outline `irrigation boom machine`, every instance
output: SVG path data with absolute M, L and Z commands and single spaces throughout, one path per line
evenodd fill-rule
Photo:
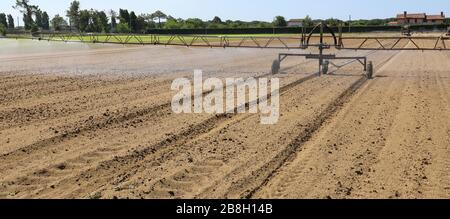
M 366 56 L 337 56 L 334 54 L 324 54 L 324 50 L 329 49 L 333 46 L 338 50 L 408 50 L 416 50 L 420 51 L 429 50 L 435 50 L 439 51 L 444 50 L 450 50 L 447 46 L 450 42 L 450 38 L 443 35 L 436 37 L 432 36 L 412 37 L 410 27 L 402 28 L 402 36 L 383 37 L 381 36 L 371 36 L 367 37 L 355 36 L 343 37 L 341 25 L 337 37 L 333 30 L 324 23 L 318 23 L 306 36 L 303 28 L 301 42 L 301 47 L 305 49 L 309 47 L 315 47 L 319 50 L 318 54 L 314 54 L 280 53 L 278 59 L 273 62 L 272 67 L 272 73 L 278 73 L 282 61 L 291 56 L 297 56 L 304 57 L 307 59 L 317 59 L 319 62 L 319 74 L 327 74 L 330 64 L 337 66 L 329 60 L 343 59 L 350 60 L 355 60 L 362 64 L 366 75 L 370 80 L 373 75 L 373 65 L 371 61 L 368 62 Z M 312 38 L 317 37 L 313 35 L 315 32 L 319 32 L 318 43 L 311 43 Z M 426 46 L 426 42 L 434 46 Z M 324 42 L 328 37 L 330 42 Z M 410 43 L 412 47 L 405 47 Z M 326 33 L 330 34 L 327 36 L 323 35 Z M 353 44 L 349 43 L 353 40 Z M 450 26 L 448 30 L 450 32 Z
M 411 30 L 409 25 L 404 25 L 406 26 L 402 26 L 402 30 L 401 31 L 402 35 L 407 36 L 411 36 L 412 34 L 411 35 Z
M 313 27 L 307 34 L 304 27 L 300 37 L 280 36 L 222 36 L 200 35 L 170 35 L 148 34 L 93 34 L 66 32 L 46 32 L 34 34 L 30 37 L 23 37 L 23 35 L 6 35 L 10 38 L 28 38 L 40 40 L 72 42 L 101 43 L 124 44 L 176 46 L 222 48 L 245 48 L 268 49 L 305 50 L 309 48 L 318 50 L 318 53 L 280 53 L 277 58 L 272 64 L 272 73 L 278 73 L 282 62 L 288 57 L 301 57 L 318 60 L 319 71 L 318 74 L 327 74 L 329 65 L 331 64 L 336 66 L 331 60 L 343 59 L 357 61 L 362 64 L 367 77 L 371 78 L 373 74 L 373 67 L 372 62 L 368 61 L 366 56 L 338 56 L 334 54 L 325 54 L 323 51 L 334 48 L 338 50 L 368 50 L 373 51 L 384 50 L 388 51 L 401 50 L 423 51 L 427 50 L 434 51 L 450 50 L 450 35 L 450 29 L 439 36 L 411 36 L 409 27 L 406 33 L 402 27 L 402 33 L 408 34 L 399 36 L 351 36 L 353 35 L 343 36 L 342 31 L 342 27 L 339 27 L 337 35 L 329 26 L 322 22 Z
M 329 68 L 330 60 L 343 59 L 352 60 L 356 60 L 362 64 L 368 78 L 372 78 L 373 72 L 373 66 L 371 62 L 367 63 L 367 57 L 363 56 L 349 56 L 345 57 L 341 56 L 339 57 L 334 54 L 324 54 L 324 50 L 329 49 L 333 46 L 339 49 L 342 47 L 342 29 L 343 28 L 339 27 L 339 36 L 336 36 L 333 30 L 324 23 L 318 23 L 306 36 L 304 29 L 303 29 L 301 37 L 301 45 L 305 50 L 309 47 L 315 47 L 319 50 L 318 54 L 314 54 L 310 53 L 309 54 L 287 53 L 280 53 L 277 60 L 274 60 L 272 67 L 272 73 L 274 74 L 278 73 L 282 62 L 289 56 L 304 57 L 307 59 L 314 59 L 318 60 L 319 64 L 319 69 L 318 73 L 320 77 L 321 74 L 327 74 Z M 313 36 L 313 34 L 318 31 L 319 32 L 318 41 L 317 43 L 311 43 Z M 325 31 L 327 31 L 331 36 L 331 44 L 326 42 Z

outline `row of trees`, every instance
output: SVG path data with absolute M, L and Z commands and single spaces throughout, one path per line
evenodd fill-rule
M 24 18 L 24 26 L 26 30 L 32 30 L 41 29 L 46 30 L 50 29 L 50 23 L 54 30 L 61 30 L 66 28 L 83 32 L 121 32 L 119 33 L 129 32 L 140 33 L 152 28 L 171 29 L 191 29 L 208 28 L 212 29 L 223 28 L 258 28 L 285 27 L 287 23 L 284 17 L 278 16 L 272 23 L 259 21 L 246 22 L 237 20 L 233 21 L 229 20 L 223 21 L 218 17 L 214 17 L 212 20 L 206 21 L 196 18 L 190 18 L 185 20 L 180 18 L 177 19 L 158 10 L 154 13 L 137 15 L 134 11 L 129 11 L 125 9 L 119 9 L 119 13 L 111 10 L 106 13 L 103 11 L 98 11 L 93 9 L 87 10 L 81 10 L 80 2 L 76 0 L 72 1 L 66 13 L 69 23 L 63 17 L 58 14 L 50 21 L 48 15 L 45 11 L 41 11 L 38 6 L 30 4 L 30 0 L 17 0 L 14 8 L 20 10 Z
M 4 28 L 8 28 L 11 29 L 15 27 L 14 19 L 13 19 L 12 15 L 8 14 L 10 15 L 3 14 L 5 13 L 0 13 L 0 25 L 3 25 Z
M 75 29 L 79 30 L 83 32 L 110 32 L 111 27 L 109 23 L 108 15 L 103 11 L 98 11 L 93 9 L 89 10 L 80 10 L 80 5 L 79 1 L 73 1 L 70 6 L 65 15 L 69 18 L 69 24 L 61 22 L 59 25 L 60 29 L 63 26 L 67 26 L 71 29 Z M 114 22 L 115 24 L 115 19 Z
M 255 21 L 249 22 L 228 20 L 224 21 L 220 18 L 216 16 L 211 20 L 206 21 L 196 18 L 183 19 L 179 18 L 177 19 L 158 10 L 154 13 L 137 15 L 134 11 L 129 11 L 125 9 L 119 9 L 118 13 L 113 10 L 106 12 L 92 9 L 88 10 L 80 10 L 80 2 L 76 0 L 72 1 L 66 13 L 66 17 L 70 18 L 67 20 L 58 14 L 50 21 L 47 12 L 40 10 L 38 6 L 30 4 L 30 0 L 16 0 L 16 4 L 12 6 L 23 14 L 24 26 L 26 30 L 39 30 L 37 29 L 49 30 L 51 25 L 55 31 L 67 29 L 84 32 L 117 32 L 124 33 L 128 32 L 141 33 L 153 28 L 168 29 L 196 29 L 245 28 L 262 28 L 285 27 L 289 24 L 283 16 L 276 16 L 272 22 Z M 316 23 L 324 21 L 331 26 L 336 26 L 343 23 L 347 26 L 387 25 L 392 19 L 355 20 L 350 22 L 332 18 L 324 20 L 313 20 L 307 15 L 302 21 L 303 25 L 307 27 L 313 26 Z M 0 25 L 4 28 L 15 28 L 13 16 L 0 13 Z
M 342 20 L 332 18 L 324 20 L 312 20 L 312 19 L 308 14 L 306 17 L 302 19 L 302 22 L 303 26 L 308 27 L 315 26 L 313 25 L 320 22 L 324 22 L 331 26 L 336 26 L 342 23 L 344 21 L 340 21 Z M 288 23 L 283 16 L 279 16 L 275 17 L 273 22 L 272 23 L 273 26 L 276 27 L 285 27 L 289 24 Z
M 75 29 L 84 32 L 144 32 L 148 28 L 152 28 L 156 27 L 153 19 L 158 19 L 159 27 L 161 27 L 161 20 L 168 17 L 162 12 L 158 11 L 150 15 L 141 15 L 137 16 L 135 12 L 124 9 L 120 9 L 118 13 L 113 10 L 108 11 L 108 14 L 103 11 L 98 11 L 93 9 L 87 10 L 80 10 L 80 2 L 75 0 L 71 3 L 69 8 L 66 13 L 66 15 L 69 19 L 69 25 L 70 29 Z
M 206 28 L 210 29 L 233 28 L 267 28 L 272 27 L 272 24 L 268 22 L 254 21 L 250 22 L 236 21 L 229 20 L 223 21 L 217 16 L 212 19 L 213 20 L 206 21 L 196 18 L 190 18 L 185 20 L 180 18 L 176 19 L 170 16 L 168 16 L 165 23 L 160 27 L 166 29 L 202 29 Z

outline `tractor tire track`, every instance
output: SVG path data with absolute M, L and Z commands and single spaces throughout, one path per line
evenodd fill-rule
M 156 144 L 134 152 L 129 155 L 115 158 L 112 161 L 104 162 L 98 166 L 111 166 L 115 163 L 130 163 L 136 162 L 148 155 L 154 153 L 162 148 L 170 147 L 182 143 L 199 135 L 207 133 L 214 128 L 218 124 L 226 121 L 235 116 L 236 115 L 222 114 L 210 118 L 205 121 L 193 126 L 182 132 L 171 136 L 168 138 L 163 140 Z M 47 139 L 36 144 L 34 144 L 15 152 L 17 156 L 19 156 L 41 149 L 49 144 L 53 144 L 68 140 L 68 139 L 77 137 L 83 133 L 92 129 L 97 129 L 98 123 L 93 126 L 95 127 L 89 126 L 85 129 L 76 130 L 71 132 L 65 133 L 64 136 L 57 136 L 53 138 Z M 150 108 L 140 114 L 147 114 L 151 113 L 157 116 L 158 116 L 157 110 L 166 115 L 170 114 L 170 103 L 166 103 L 155 108 Z M 313 74 L 313 75 L 300 79 L 281 88 L 280 93 L 293 87 L 317 76 L 317 74 Z M 115 120 L 112 122 L 116 123 L 131 119 L 136 117 L 134 113 L 128 116 L 118 118 L 121 120 Z M 0 156 L 0 160 L 6 156 L 11 156 L 14 154 L 10 153 L 2 156 Z M 30 182 L 26 179 L 21 183 L 27 184 Z M 268 76 L 272 74 L 266 74 L 258 77 Z M 100 125 L 108 125 L 110 124 L 108 123 Z M 203 95 L 207 94 L 209 92 L 205 92 Z M 38 173 L 42 171 L 37 171 Z M 128 175 L 132 173 L 127 173 Z
M 301 146 L 311 138 L 317 130 L 318 130 L 345 105 L 362 86 L 367 83 L 368 78 L 363 77 L 355 82 L 349 88 L 339 95 L 339 97 L 326 108 L 312 123 L 308 125 L 308 129 L 295 138 L 284 150 L 279 153 L 269 162 L 260 168 L 247 178 L 246 178 L 235 183 L 232 188 L 230 188 L 231 193 L 224 196 L 228 197 L 233 197 L 237 196 L 243 198 L 252 198 L 256 192 L 257 192 L 268 183 L 280 168 L 287 162 L 295 156 Z M 380 65 L 377 65 L 377 68 L 380 68 L 400 53 L 396 53 Z M 235 191 L 244 191 L 239 194 Z
M 119 175 L 118 179 L 114 180 L 113 181 L 112 185 L 117 186 L 131 178 L 134 175 L 141 169 L 139 164 L 134 164 L 137 166 L 126 168 L 122 165 L 126 165 L 143 162 L 149 154 L 153 157 L 161 157 L 156 154 L 166 156 L 162 154 L 171 154 L 170 150 L 174 150 L 200 136 L 211 132 L 218 123 L 225 123 L 227 124 L 241 122 L 250 116 L 239 116 L 235 118 L 228 116 L 228 118 L 223 118 L 223 115 L 218 117 L 224 120 L 218 121 L 217 119 L 207 120 L 208 125 L 193 129 L 195 130 L 199 130 L 199 132 L 189 130 L 186 132 L 176 135 L 182 137 L 181 139 L 177 137 L 160 142 L 160 143 L 147 148 L 141 151 L 136 151 L 132 154 L 100 164 L 100 167 L 106 168 L 110 170 L 119 168 L 126 169 L 123 174 Z M 298 85 L 304 82 L 316 77 L 316 73 L 306 78 L 303 78 L 285 86 L 281 89 L 282 93 L 286 92 Z M 93 175 L 99 176 L 99 173 L 91 174 L 85 173 L 77 177 L 80 179 L 89 178 Z M 111 177 L 110 174 L 104 173 L 104 177 Z M 88 172 L 93 172 L 100 171 L 100 169 Z M 212 170 L 206 165 L 206 169 Z M 77 193 L 81 191 L 75 191 L 72 193 Z M 65 183 L 59 183 L 64 185 Z M 160 160 L 159 158 L 155 160 Z M 161 150 L 166 149 L 168 150 Z

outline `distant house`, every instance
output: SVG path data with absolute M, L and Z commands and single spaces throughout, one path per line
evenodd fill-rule
M 287 26 L 290 27 L 302 27 L 303 25 L 303 19 L 292 19 L 288 21 Z
M 410 14 L 405 11 L 403 14 L 398 14 L 396 18 L 396 20 L 397 24 L 401 25 L 412 24 L 443 24 L 445 20 L 445 16 L 443 11 L 440 15 L 428 15 L 425 13 L 414 13 Z
M 440 15 L 428 15 L 427 17 L 427 21 L 428 23 L 437 24 L 443 24 L 446 18 L 443 12 L 442 11 Z

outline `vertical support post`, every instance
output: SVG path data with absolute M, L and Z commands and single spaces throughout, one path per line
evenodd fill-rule
M 319 76 L 323 75 L 322 74 L 323 57 L 323 42 L 324 44 L 323 37 L 323 33 L 324 23 L 322 22 L 320 26 L 320 34 L 319 51 Z
M 301 40 L 301 45 L 302 47 L 305 46 L 305 29 L 304 25 L 302 25 L 302 29 Z
M 367 58 L 364 58 L 364 71 L 367 71 Z
M 342 31 L 342 23 L 341 23 L 338 28 L 339 33 L 338 38 L 338 43 L 337 47 L 340 49 L 342 46 L 342 34 L 343 36 Z

